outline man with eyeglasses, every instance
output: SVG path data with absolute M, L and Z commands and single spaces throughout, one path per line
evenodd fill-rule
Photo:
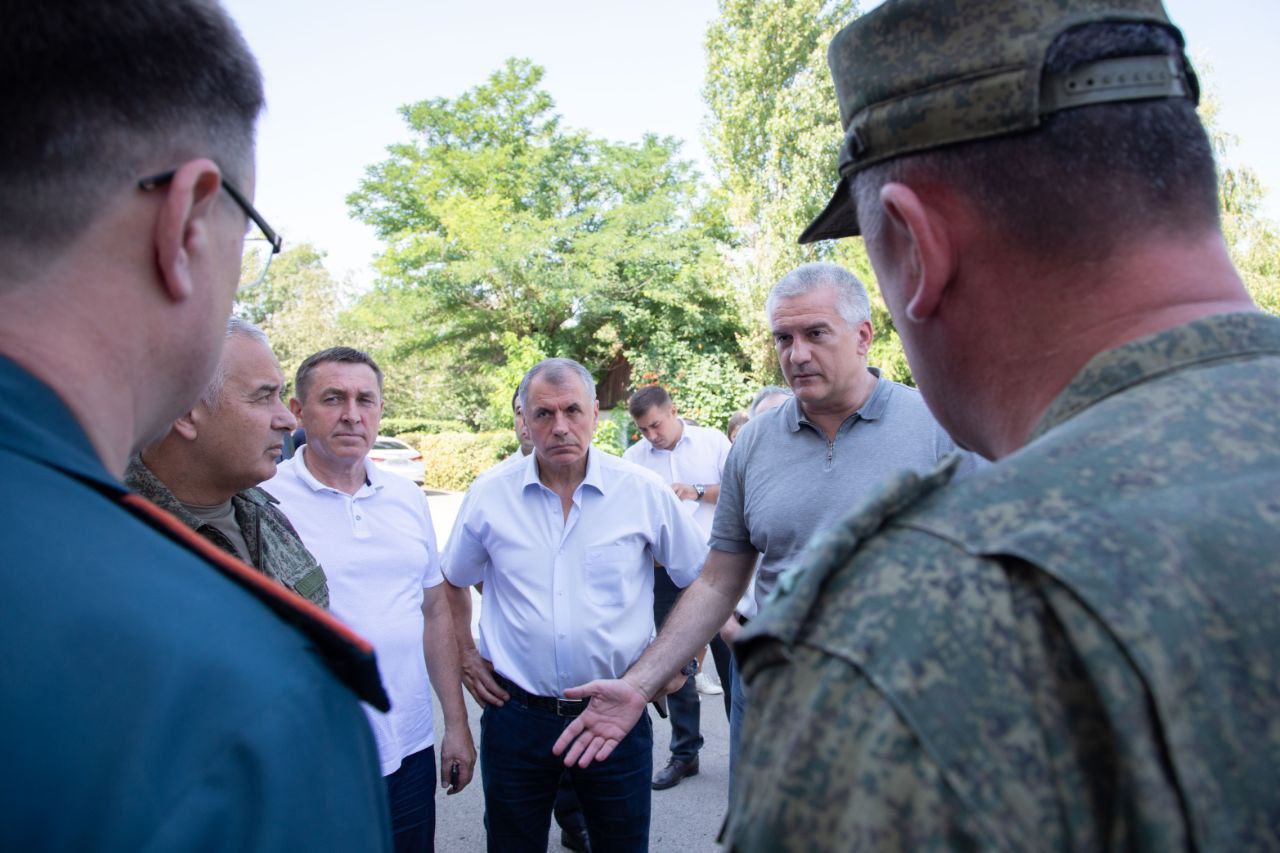
M 0 601 L 0 685 L 0 821 L 8 848 L 50 850 L 313 849 L 382 850 L 391 844 L 376 751 L 357 698 L 386 708 L 371 646 L 331 617 L 215 547 L 120 483 L 127 461 L 194 406 L 218 364 L 250 220 L 279 248 L 280 241 L 252 207 L 254 126 L 264 100 L 259 68 L 233 23 L 216 3 L 203 0 L 51 0 L 6 6 L 0 17 L 0 350 L 0 481 Z

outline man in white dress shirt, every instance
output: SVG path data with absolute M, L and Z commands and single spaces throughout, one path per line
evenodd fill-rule
M 566 688 L 592 679 L 619 675 L 638 658 L 653 637 L 653 561 L 658 559 L 682 588 L 696 578 L 708 550 L 702 532 L 666 485 L 650 472 L 591 447 L 599 409 L 592 377 L 579 363 L 565 359 L 547 359 L 531 368 L 520 385 L 520 403 L 535 451 L 522 462 L 481 477 L 473 484 L 458 514 L 442 562 L 457 625 L 469 623 L 470 585 L 485 584 L 480 629 L 483 659 L 467 632 L 456 632 L 465 668 L 484 672 L 490 699 L 483 712 L 480 754 L 489 851 L 545 851 L 553 802 L 564 765 L 551 751 L 552 745 L 587 702 L 566 698 Z M 644 714 L 607 760 L 585 767 L 569 768 L 582 803 L 592 847 L 604 850 L 647 851 L 651 799 L 652 729 Z
M 298 369 L 291 409 L 306 431 L 307 441 L 263 487 L 275 497 L 307 547 L 326 569 L 332 613 L 371 640 L 392 706 L 387 714 L 365 707 L 378 747 L 387 791 L 397 852 L 433 850 L 436 767 L 431 686 L 440 698 L 445 724 L 439 759 L 440 781 L 454 794 L 470 781 L 476 756 L 462 700 L 459 664 L 429 511 L 423 491 L 407 478 L 378 470 L 366 457 L 377 435 L 383 405 L 381 372 L 371 356 L 349 347 L 334 347 L 309 356 Z
M 628 402 L 628 409 L 643 437 L 624 452 L 623 458 L 652 471 L 667 483 L 702 530 L 705 538 L 709 538 L 720 488 L 721 474 L 731 446 L 727 437 L 718 430 L 684 422 L 665 387 L 654 384 L 635 390 Z M 704 742 L 700 730 L 700 701 L 694 679 L 690 676 L 680 688 L 668 696 L 671 725 L 670 756 L 667 765 L 656 774 L 652 782 L 654 791 L 675 787 L 683 778 L 699 773 L 699 752 Z M 655 565 L 654 619 L 659 629 L 674 606 L 680 591 L 660 565 Z M 727 675 L 729 650 L 717 635 L 711 642 L 717 665 L 723 660 Z M 725 695 L 725 708 L 729 714 L 729 697 Z

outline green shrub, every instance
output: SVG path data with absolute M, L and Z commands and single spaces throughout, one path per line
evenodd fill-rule
M 511 430 L 481 433 L 459 432 L 446 432 L 435 434 L 406 434 L 398 437 L 418 448 L 423 455 L 425 465 L 424 486 L 431 488 L 454 491 L 465 491 L 479 474 L 491 467 L 518 447 L 518 442 Z
M 631 425 L 631 419 L 624 406 L 619 406 L 611 410 L 602 410 L 592 442 L 593 446 L 616 456 L 620 456 L 629 444 L 626 432 L 627 427 Z
M 469 430 L 466 425 L 458 421 L 402 417 L 390 417 L 381 419 L 380 434 L 404 438 L 404 434 L 436 434 L 450 432 L 465 432 Z

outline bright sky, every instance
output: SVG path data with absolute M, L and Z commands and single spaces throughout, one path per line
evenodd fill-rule
M 309 241 L 328 254 L 328 267 L 336 276 L 367 284 L 372 278 L 370 263 L 381 247 L 371 229 L 349 218 L 344 197 L 357 187 L 366 167 L 383 159 L 388 145 L 408 139 L 396 108 L 430 97 L 454 97 L 481 82 L 509 56 L 526 57 L 548 69 L 543 82 L 567 124 L 613 140 L 637 142 L 645 131 L 684 139 L 684 154 L 706 166 L 701 142 L 706 112 L 700 96 L 705 67 L 704 32 L 717 10 L 716 0 L 568 0 L 459 2 L 383 0 L 349 3 L 284 0 L 224 0 L 260 61 L 266 80 L 268 112 L 259 130 L 257 206 L 290 243 Z M 1268 190 L 1267 214 L 1280 221 L 1280 114 L 1275 88 L 1280 82 L 1280 3 L 1275 0 L 1164 0 L 1171 16 L 1185 33 L 1194 62 L 1212 67 L 1212 84 L 1221 102 L 1221 126 L 1241 139 L 1231 159 L 1255 168 Z

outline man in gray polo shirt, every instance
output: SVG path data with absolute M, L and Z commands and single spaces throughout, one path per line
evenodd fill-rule
M 918 391 L 885 379 L 866 363 L 874 333 L 866 290 L 854 275 L 835 264 L 813 263 L 795 269 L 774 286 L 765 305 L 783 373 L 796 397 L 748 422 L 741 430 L 726 462 L 710 540 L 711 551 L 700 577 L 685 592 L 654 643 L 620 680 L 593 682 L 568 695 L 593 697 L 589 709 L 568 728 L 556 747 L 570 762 L 602 759 L 637 720 L 647 700 L 725 623 L 748 583 L 758 555 L 762 557 L 756 584 L 757 599 L 763 602 L 812 538 L 864 502 L 887 477 L 904 470 L 929 471 L 957 447 L 930 414 Z M 743 714 L 731 714 L 731 775 Z M 973 469 L 981 461 L 966 453 L 961 470 Z M 735 709 L 743 706 L 742 696 L 735 696 Z

